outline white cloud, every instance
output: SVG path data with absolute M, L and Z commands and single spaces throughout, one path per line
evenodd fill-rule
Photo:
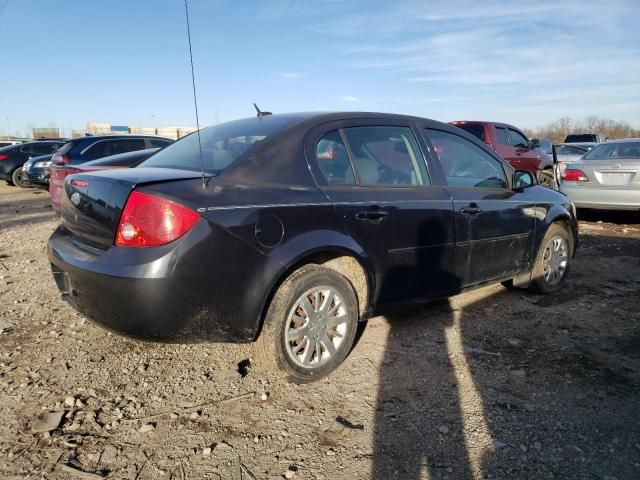
M 359 97 L 349 95 L 345 95 L 341 97 L 341 100 L 348 102 L 359 102 Z

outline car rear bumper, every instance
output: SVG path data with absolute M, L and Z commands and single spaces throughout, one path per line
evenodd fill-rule
M 640 189 L 638 188 L 620 186 L 614 187 L 597 187 L 578 184 L 577 182 L 562 182 L 560 191 L 569 197 L 577 208 L 583 208 L 601 209 L 612 210 L 640 210 Z
M 81 313 L 107 329 L 129 337 L 145 340 L 167 342 L 192 342 L 207 341 L 246 342 L 254 340 L 257 334 L 261 308 L 257 299 L 252 297 L 252 292 L 242 288 L 242 279 L 231 278 L 223 272 L 216 274 L 214 264 L 221 262 L 218 255 L 208 255 L 204 248 L 209 249 L 211 230 L 206 221 L 201 221 L 185 237 L 164 246 L 148 248 L 129 248 L 115 247 L 102 251 L 80 244 L 62 225 L 53 233 L 48 242 L 48 253 L 54 278 L 62 297 Z M 258 258 L 247 258 L 246 269 L 252 265 L 262 267 Z M 250 282 L 246 281 L 244 286 L 251 288 Z

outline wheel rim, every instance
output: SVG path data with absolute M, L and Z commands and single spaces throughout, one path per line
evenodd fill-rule
M 553 174 L 545 172 L 544 172 L 540 175 L 539 184 L 545 187 L 550 188 L 554 186 L 554 181 Z
M 288 355 L 295 364 L 304 368 L 316 368 L 322 366 L 335 357 L 342 346 L 347 332 L 348 311 L 343 298 L 335 288 L 327 286 L 320 286 L 308 290 L 296 300 L 289 314 L 284 334 L 285 348 Z
M 568 243 L 566 239 L 558 235 L 552 238 L 548 243 L 545 248 L 543 259 L 543 269 L 545 281 L 549 285 L 554 285 L 558 283 L 564 278 L 569 260 L 569 252 Z

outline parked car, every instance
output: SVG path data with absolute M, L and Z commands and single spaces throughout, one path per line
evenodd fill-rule
M 534 149 L 538 148 L 547 155 L 552 156 L 553 154 L 553 141 L 549 139 L 543 138 L 539 139 L 535 138 L 530 140 L 531 146 Z
M 151 148 L 109 156 L 104 158 L 87 162 L 83 164 L 75 165 L 62 165 L 51 170 L 53 181 L 56 187 L 51 189 L 50 193 L 53 210 L 57 213 L 60 211 L 60 201 L 63 188 L 58 187 L 64 185 L 64 180 L 68 175 L 81 172 L 85 172 L 101 170 L 111 168 L 128 168 L 135 167 L 161 149 L 159 148 Z
M 640 210 L 640 139 L 631 138 L 611 141 L 599 145 L 588 152 L 577 161 L 567 166 L 562 176 L 561 191 L 569 197 L 577 207 L 596 209 L 627 210 Z
M 600 134 L 592 133 L 584 133 L 580 134 L 570 134 L 565 137 L 564 143 L 603 143 L 607 141 L 607 139 L 604 135 Z
M 20 144 L 23 142 L 17 141 L 12 141 L 4 140 L 0 140 L 0 148 L 14 145 Z
M 565 195 L 536 185 L 530 172 L 517 171 L 476 138 L 453 126 L 425 119 L 391 114 L 336 113 L 272 115 L 220 124 L 184 138 L 152 156 L 136 168 L 73 174 L 65 179 L 60 225 L 47 242 L 54 279 L 64 298 L 79 311 L 110 330 L 141 339 L 173 342 L 210 341 L 257 342 L 257 365 L 274 367 L 296 382 L 312 381 L 331 372 L 344 360 L 353 345 L 358 322 L 387 309 L 443 297 L 489 283 L 507 281 L 545 293 L 559 290 L 565 281 L 576 246 L 578 232 L 574 208 Z
M 5 180 L 8 184 L 13 185 L 22 181 L 22 168 L 24 163 L 30 158 L 35 156 L 50 155 L 59 149 L 65 142 L 55 141 L 37 141 L 24 143 L 0 148 L 0 179 Z
M 60 197 L 64 179 L 68 174 L 70 166 L 74 166 L 109 156 L 151 148 L 161 148 L 170 144 L 174 141 L 164 137 L 140 135 L 104 135 L 102 136 L 90 136 L 74 139 L 65 144 L 52 159 L 52 164 L 50 168 L 50 192 L 54 209 L 60 208 L 57 201 Z
M 516 169 L 525 170 L 535 176 L 540 184 L 549 188 L 555 188 L 556 184 L 553 167 L 553 158 L 540 150 L 536 144 L 531 142 L 522 131 L 511 125 L 496 122 L 474 121 L 455 121 L 450 123 L 470 133 L 491 147 Z
M 556 155 L 557 157 L 559 170 L 561 174 L 564 172 L 568 164 L 571 164 L 579 160 L 583 155 L 589 151 L 589 149 L 585 147 L 580 146 L 576 144 L 559 144 L 555 146 L 556 148 Z
M 19 187 L 26 188 L 34 187 L 48 189 L 49 187 L 49 168 L 51 164 L 51 160 L 52 154 L 49 154 L 31 158 L 24 163 L 21 177 L 21 181 L 18 185 Z

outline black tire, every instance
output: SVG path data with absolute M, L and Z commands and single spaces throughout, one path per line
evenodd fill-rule
M 352 286 L 346 278 L 335 271 L 316 265 L 306 265 L 295 271 L 280 285 L 269 306 L 262 331 L 257 341 L 255 350 L 258 368 L 272 370 L 287 377 L 287 379 L 296 383 L 304 383 L 317 380 L 329 374 L 342 363 L 352 348 L 357 331 L 359 318 L 357 297 Z M 307 300 L 308 307 L 312 307 L 313 315 L 320 315 L 313 320 L 302 305 L 303 299 Z M 292 335 L 302 331 L 306 332 L 293 339 L 287 339 L 287 334 Z M 317 313 L 316 309 L 325 304 L 328 310 Z M 333 327 L 326 327 L 332 321 L 341 323 Z M 307 365 L 303 365 L 309 351 L 309 361 Z M 313 289 L 318 289 L 319 293 L 316 297 Z M 327 341 L 331 344 L 330 349 L 325 346 Z M 300 315 L 307 316 L 303 320 Z
M 556 187 L 554 175 L 552 169 L 545 169 L 538 172 L 538 184 L 547 188 L 554 189 Z
M 548 229 L 540 245 L 537 253 L 533 271 L 532 289 L 544 294 L 554 293 L 562 288 L 570 272 L 570 265 L 573 255 L 574 241 L 572 232 L 562 224 L 554 223 Z M 557 240 L 564 242 L 566 250 L 566 263 L 559 279 L 547 274 L 545 267 L 548 262 L 546 257 L 548 247 L 555 251 L 557 251 L 551 243 Z
M 23 167 L 19 167 L 13 171 L 11 177 L 12 182 L 11 183 L 15 186 L 17 186 L 23 188 L 29 188 L 30 186 L 29 184 L 24 182 L 23 177 Z

